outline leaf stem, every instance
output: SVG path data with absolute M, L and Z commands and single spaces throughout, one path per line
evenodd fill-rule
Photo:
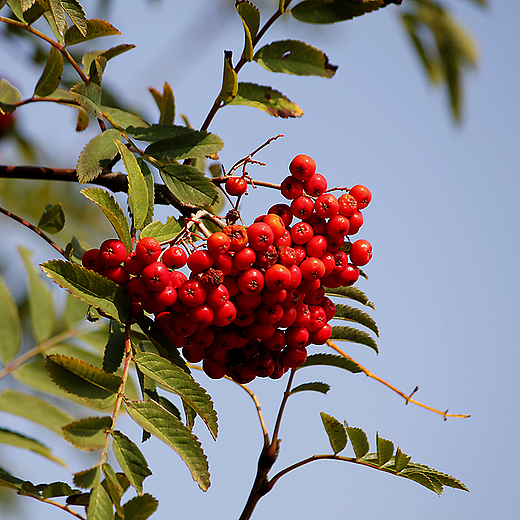
M 37 227 L 11 212 L 7 210 L 0 206 L 0 213 L 2 213 L 8 217 L 23 225 L 31 230 L 37 234 L 61 254 L 64 258 L 68 260 L 65 251 L 49 237 Z
M 446 421 L 448 417 L 461 418 L 467 418 L 471 415 L 463 414 L 449 414 L 447 410 L 443 412 L 427 405 L 421 403 L 411 398 L 411 396 L 418 390 L 417 386 L 412 393 L 408 395 L 401 391 L 391 384 L 374 374 L 354 360 L 331 341 L 327 341 L 327 345 L 344 357 L 355 363 L 367 376 L 383 384 L 402 397 L 406 400 L 406 404 L 411 403 L 443 416 Z
M 75 517 L 81 520 L 86 520 L 86 518 L 81 515 L 68 507 L 67 505 L 63 505 L 55 501 L 39 497 L 33 495 L 28 494 L 22 496 L 28 496 L 37 500 L 41 502 L 55 506 L 69 513 Z

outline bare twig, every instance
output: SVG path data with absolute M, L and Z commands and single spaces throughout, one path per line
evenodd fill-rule
M 412 393 L 408 395 L 378 376 L 377 376 L 361 365 L 352 358 L 331 341 L 327 341 L 327 345 L 344 357 L 355 363 L 365 375 L 383 384 L 402 397 L 406 400 L 406 404 L 411 403 L 424 408 L 440 415 L 446 420 L 448 417 L 461 418 L 467 418 L 471 415 L 463 414 L 449 414 L 447 410 L 444 412 L 421 403 L 411 398 L 418 390 L 417 386 Z

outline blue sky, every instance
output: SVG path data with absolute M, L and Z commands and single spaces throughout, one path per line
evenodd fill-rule
M 456 520 L 514 519 L 520 514 L 515 497 L 518 419 L 518 321 L 520 110 L 517 92 L 520 81 L 520 6 L 513 0 L 491 0 L 489 9 L 477 9 L 468 1 L 448 2 L 477 38 L 480 50 L 480 67 L 465 80 L 465 114 L 460 128 L 451 122 L 443 93 L 429 86 L 399 24 L 396 6 L 336 26 L 314 27 L 283 19 L 266 34 L 265 42 L 287 38 L 303 39 L 325 51 L 339 70 L 332 80 L 271 74 L 254 63 L 243 68 L 240 80 L 272 85 L 301 106 L 305 115 L 300 120 L 282 120 L 248 107 L 227 107 L 218 113 L 210 128 L 227 144 L 219 156 L 227 168 L 273 135 L 285 134 L 257 157 L 268 166 L 251 168 L 250 175 L 277 183 L 286 175 L 288 162 L 298 153 L 310 154 L 331 185 L 366 184 L 374 195 L 361 234 L 374 244 L 374 256 L 366 270 L 371 278 L 358 284 L 377 306 L 373 315 L 380 329 L 379 356 L 359 345 L 341 344 L 354 359 L 407 393 L 419 384 L 418 400 L 439 409 L 471 414 L 471 418 L 448 420 L 409 404 L 375 381 L 329 368 L 302 370 L 297 382 L 324 380 L 333 386 L 327 396 L 305 392 L 290 399 L 281 432 L 282 448 L 277 469 L 313 454 L 331 451 L 318 414 L 323 411 L 366 431 L 373 447 L 377 431 L 419 462 L 456 476 L 470 488 L 470 494 L 446 488 L 442 498 L 411 482 L 339 462 L 316 462 L 285 476 L 259 504 L 254 520 L 333 518 Z M 124 35 L 99 44 L 136 43 L 137 48 L 108 64 L 106 82 L 125 83 L 124 100 L 142 109 L 151 121 L 158 116 L 146 87 L 159 88 L 168 80 L 176 94 L 177 114 L 186 113 L 194 126 L 200 126 L 220 87 L 223 49 L 242 50 L 242 24 L 232 10 L 219 18 L 205 2 L 137 2 L 116 2 L 108 18 Z M 245 393 L 227 381 L 212 381 L 202 376 L 198 378 L 214 398 L 220 421 L 220 438 L 214 443 L 200 425 L 197 431 L 209 459 L 213 486 L 203 495 L 176 454 L 154 439 L 141 446 L 155 475 L 145 481 L 145 490 L 157 497 L 161 505 L 154 518 L 238 518 L 251 486 L 262 439 L 253 404 Z M 93 132 L 56 139 L 51 130 L 73 120 L 65 109 L 57 121 L 49 121 L 43 108 L 36 108 L 36 118 L 25 120 L 25 130 L 55 151 L 56 166 L 71 166 Z M 285 383 L 267 380 L 250 384 L 262 402 L 268 424 L 272 426 Z M 14 469 L 20 456 L 31 468 L 31 481 L 43 480 L 53 470 L 57 479 L 67 479 L 69 474 L 35 458 L 2 448 L 1 456 Z M 251 192 L 242 215 L 249 221 L 279 199 L 274 192 Z M 56 519 L 68 516 L 25 498 L 22 515 Z M 0 48 L 0 62 L 17 70 L 16 59 Z M 140 431 L 123 418 L 122 429 L 138 441 Z M 74 458 L 73 472 L 87 467 L 90 459 Z M 26 77 L 28 94 L 38 77 Z M 20 232 L 13 239 L 34 244 Z M 42 249 L 40 261 L 53 253 Z

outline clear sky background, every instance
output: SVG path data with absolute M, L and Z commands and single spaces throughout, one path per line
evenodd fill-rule
M 469 419 L 448 419 L 411 405 L 372 379 L 329 368 L 299 371 L 296 382 L 323 380 L 333 385 L 327 396 L 306 392 L 290 398 L 281 430 L 282 445 L 275 471 L 313 454 L 331 452 L 319 415 L 323 411 L 367 431 L 373 449 L 376 431 L 418 461 L 459 478 L 471 493 L 446 488 L 442 498 L 410 481 L 356 466 L 332 461 L 315 462 L 285 476 L 258 505 L 254 520 L 359 518 L 365 520 L 458 520 L 519 519 L 517 492 L 518 429 L 519 307 L 520 141 L 520 4 L 515 0 L 491 0 L 489 9 L 476 9 L 471 1 L 453 0 L 448 3 L 476 37 L 480 48 L 480 66 L 465 82 L 465 113 L 460 127 L 451 122 L 444 93 L 429 86 L 398 20 L 396 5 L 336 26 L 307 26 L 287 17 L 268 31 L 264 42 L 288 38 L 301 39 L 322 49 L 339 68 L 333 80 L 272 74 L 253 63 L 245 66 L 238 79 L 272 85 L 300 105 L 306 114 L 299 120 L 282 120 L 245 106 L 221 109 L 210 128 L 226 142 L 220 158 L 228 168 L 271 136 L 285 134 L 257 156 L 267 167 L 250 167 L 252 177 L 278 182 L 287 174 L 287 165 L 298 152 L 311 155 L 331 185 L 366 184 L 374 194 L 360 235 L 373 243 L 374 257 L 366 269 L 370 279 L 358 283 L 376 305 L 375 318 L 380 329 L 379 354 L 359 345 L 341 344 L 350 355 L 373 372 L 409 393 L 419 384 L 418 400 L 439 409 L 471 414 Z M 99 49 L 124 42 L 137 44 L 137 48 L 108 64 L 105 82 L 124 86 L 125 101 L 141 110 L 151 122 L 159 116 L 146 87 L 161 88 L 165 80 L 173 86 L 178 114 L 185 113 L 195 127 L 200 126 L 220 88 L 223 49 L 231 49 L 238 57 L 243 45 L 242 25 L 231 4 L 219 15 L 220 2 L 143 2 L 115 2 L 106 17 L 124 34 L 97 43 Z M 207 494 L 200 491 L 179 457 L 155 438 L 141 446 L 154 474 L 145 481 L 145 489 L 161 501 L 154 519 L 238 519 L 253 480 L 262 437 L 252 400 L 239 388 L 227 381 L 217 381 L 195 374 L 214 399 L 220 422 L 220 437 L 215 443 L 200 424 L 195 429 L 209 458 L 212 484 Z M 65 108 L 49 113 L 45 107 L 28 107 L 23 130 L 47 147 L 51 165 L 71 167 L 96 128 L 80 135 L 57 134 L 62 124 L 73 125 L 73 114 Z M 69 479 L 70 473 L 32 455 L 1 447 L 2 466 L 34 482 Z M 250 386 L 259 396 L 271 431 L 286 381 L 255 381 Z M 22 497 L 5 518 L 62 519 L 69 515 Z M 37 76 L 25 75 L 13 48 L 0 48 L 0 71 L 12 71 L 25 95 L 31 95 Z M 280 199 L 275 192 L 251 191 L 242 215 L 250 222 Z M 0 236 L 10 244 L 1 255 L 3 264 L 15 244 L 37 245 L 25 231 L 4 222 L 0 222 Z M 0 423 L 28 432 L 31 425 L 0 413 Z M 88 468 L 96 458 L 73 455 L 72 471 Z M 120 428 L 138 442 L 140 430 L 123 417 Z M 88 17 L 96 16 L 97 2 L 83 1 Z M 53 250 L 38 248 L 37 261 L 53 258 Z M 264 20 L 274 9 L 275 1 L 262 3 Z M 74 451 L 61 443 L 66 457 Z

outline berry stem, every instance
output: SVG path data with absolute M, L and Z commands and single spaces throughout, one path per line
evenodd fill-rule
M 418 388 L 417 386 L 412 393 L 408 395 L 398 389 L 394 386 L 368 370 L 357 362 L 338 347 L 331 341 L 327 341 L 327 345 L 344 357 L 357 365 L 365 375 L 383 384 L 402 397 L 406 400 L 406 404 L 411 403 L 424 408 L 440 415 L 446 420 L 448 417 L 461 418 L 467 418 L 471 415 L 463 414 L 449 414 L 447 410 L 443 412 L 427 405 L 421 403 L 411 398 L 411 396 L 417 392 Z
M 61 254 L 64 258 L 68 260 L 68 258 L 64 250 L 49 237 L 37 227 L 11 212 L 7 210 L 0 206 L 0 213 L 4 214 L 8 217 L 23 225 L 31 230 L 37 234 Z

